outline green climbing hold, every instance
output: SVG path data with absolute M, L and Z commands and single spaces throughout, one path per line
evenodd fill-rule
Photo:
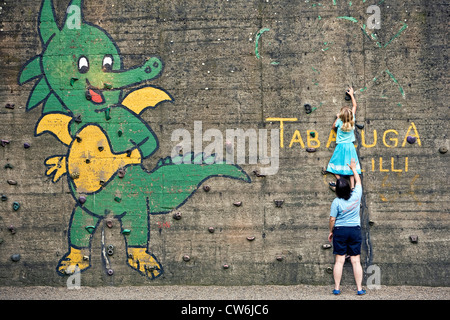
M 128 229 L 124 229 L 122 232 L 122 234 L 127 235 L 129 235 L 131 232 L 132 231 Z
M 86 226 L 85 229 L 91 234 L 94 232 L 95 228 L 95 226 Z
M 119 203 L 121 202 L 121 198 L 119 197 L 115 197 L 114 200 Z

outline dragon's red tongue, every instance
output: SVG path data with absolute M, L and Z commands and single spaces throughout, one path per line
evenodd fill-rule
M 92 101 L 96 103 L 101 103 L 103 102 L 103 98 L 101 94 L 98 93 L 91 89 L 89 89 L 89 93 L 91 96 Z

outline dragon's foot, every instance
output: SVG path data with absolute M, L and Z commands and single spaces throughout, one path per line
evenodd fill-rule
M 139 247 L 137 248 L 128 248 L 128 263 L 132 268 L 149 277 L 153 279 L 161 275 L 163 272 L 161 265 L 153 255 L 148 253 L 146 248 Z
M 90 267 L 90 261 L 89 256 L 83 254 L 81 250 L 70 246 L 69 250 L 58 263 L 57 270 L 60 274 L 72 274 L 78 271 L 82 271 Z

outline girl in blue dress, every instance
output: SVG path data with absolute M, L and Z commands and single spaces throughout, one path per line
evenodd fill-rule
M 333 154 L 328 164 L 326 171 L 333 173 L 338 180 L 342 176 L 350 176 L 350 184 L 352 189 L 354 188 L 355 182 L 352 170 L 346 165 L 350 163 L 352 158 L 355 159 L 356 165 L 356 171 L 361 175 L 361 168 L 354 144 L 355 138 L 354 132 L 355 122 L 355 117 L 357 105 L 354 95 L 354 91 L 353 88 L 349 88 L 347 92 L 351 98 L 353 107 L 351 109 L 347 107 L 343 107 L 337 117 L 333 125 L 333 130 L 337 129 L 336 142 L 336 146 Z M 334 187 L 335 183 L 331 181 L 330 186 Z

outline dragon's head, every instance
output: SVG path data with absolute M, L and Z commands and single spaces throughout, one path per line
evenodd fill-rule
M 112 38 L 100 27 L 85 22 L 82 13 L 82 0 L 72 0 L 67 10 L 63 25 L 60 29 L 56 22 L 52 0 L 43 0 L 38 23 L 39 33 L 43 48 L 43 52 L 29 61 L 23 68 L 19 76 L 19 85 L 34 79 L 39 79 L 31 92 L 27 105 L 27 111 L 44 102 L 43 113 L 55 111 L 67 112 L 68 108 L 73 114 L 91 110 L 98 110 L 118 103 L 123 88 L 156 78 L 161 74 L 163 66 L 162 61 L 155 57 L 150 58 L 142 65 L 127 70 L 123 69 L 120 53 Z

